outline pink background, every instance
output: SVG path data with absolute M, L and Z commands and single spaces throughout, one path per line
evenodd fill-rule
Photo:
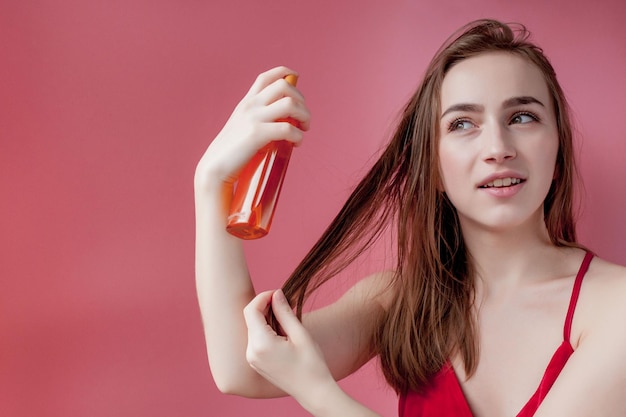
M 257 289 L 277 288 L 332 218 L 348 192 L 389 133 L 396 115 L 418 82 L 428 60 L 446 37 L 469 20 L 485 16 L 524 22 L 553 61 L 574 110 L 580 136 L 579 149 L 586 196 L 579 228 L 581 241 L 612 261 L 626 264 L 626 185 L 624 117 L 626 110 L 626 7 L 622 0 L 562 1 L 333 1 L 63 0 L 1 1 L 0 12 L 0 416 L 305 416 L 293 399 L 247 400 L 219 394 L 210 378 L 194 287 L 192 178 L 196 162 L 258 73 L 281 63 L 301 72 L 300 86 L 313 113 L 313 127 L 304 146 L 294 153 L 271 236 L 246 245 Z M 349 392 L 386 416 L 395 415 L 396 399 L 372 366 L 343 382 Z

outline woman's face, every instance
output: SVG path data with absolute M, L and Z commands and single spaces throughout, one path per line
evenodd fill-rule
M 542 73 L 534 64 L 517 55 L 504 52 L 492 52 L 463 60 L 449 70 L 442 83 L 439 153 L 439 161 L 444 191 L 457 210 L 464 232 L 469 226 L 493 230 L 506 230 L 530 223 L 536 226 L 543 225 L 543 203 L 554 176 L 556 158 L 559 146 L 557 126 L 551 97 Z

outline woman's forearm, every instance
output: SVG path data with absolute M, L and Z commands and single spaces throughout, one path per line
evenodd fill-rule
M 341 389 L 337 383 L 332 383 L 325 387 L 321 387 L 316 394 L 312 395 L 315 400 L 302 400 L 301 405 L 315 417 L 381 417 L 380 415 L 366 407 L 351 397 Z
M 275 396 L 281 394 L 248 366 L 245 356 L 247 341 L 247 330 L 242 313 L 243 309 L 256 294 L 249 276 L 241 241 L 227 233 L 225 229 L 228 206 L 232 188 L 219 180 L 212 184 L 209 176 L 199 166 L 195 181 L 196 239 L 196 285 L 199 304 L 202 316 L 209 362 L 212 374 L 216 384 L 222 392 L 252 397 Z

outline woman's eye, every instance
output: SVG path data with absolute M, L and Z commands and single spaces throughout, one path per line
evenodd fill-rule
M 537 118 L 532 115 L 523 113 L 514 116 L 511 120 L 511 124 L 522 124 L 529 123 L 535 121 L 537 121 Z
M 450 124 L 449 131 L 460 131 L 469 129 L 473 127 L 473 125 L 470 121 L 464 120 L 455 120 Z

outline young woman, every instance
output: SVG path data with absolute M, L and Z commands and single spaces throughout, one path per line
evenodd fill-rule
M 298 145 L 309 126 L 309 112 L 299 91 L 282 79 L 293 70 L 279 67 L 260 75 L 198 164 L 195 179 L 197 228 L 197 288 L 204 322 L 211 372 L 221 392 L 259 398 L 291 395 L 314 416 L 373 416 L 377 415 L 345 394 L 334 381 L 349 375 L 373 357 L 378 355 L 385 377 L 400 396 L 400 416 L 563 416 L 574 417 L 626 415 L 626 269 L 593 256 L 576 242 L 572 211 L 574 167 L 571 130 L 567 104 L 552 67 L 539 48 L 528 41 L 528 32 L 491 20 L 473 22 L 443 46 L 431 62 L 421 85 L 406 106 L 394 137 L 323 236 L 282 288 L 256 295 L 249 277 L 240 241 L 225 232 L 227 210 L 237 173 L 250 157 L 270 140 L 285 139 Z M 397 256 L 394 269 L 364 278 L 332 305 L 302 315 L 302 305 L 310 293 L 361 254 L 391 224 L 395 229 Z M 276 120 L 288 117 L 300 121 L 299 128 Z M 280 326 L 268 325 L 270 306 Z

